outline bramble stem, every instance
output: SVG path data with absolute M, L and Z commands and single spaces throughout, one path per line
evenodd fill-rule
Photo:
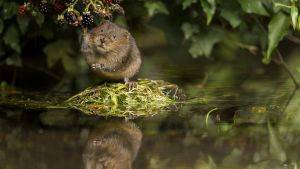
M 295 88 L 298 89 L 300 88 L 300 86 L 298 82 L 291 71 L 287 64 L 286 64 L 280 51 L 277 49 L 276 51 L 277 55 L 277 59 L 273 59 L 275 63 L 283 67 L 284 69 L 289 75 L 293 81 L 295 85 Z
M 277 55 L 277 59 L 273 59 L 274 62 L 278 65 L 283 67 L 284 69 L 288 74 L 293 81 L 295 85 L 295 88 L 298 89 L 300 88 L 300 86 L 298 82 L 292 72 L 288 66 L 285 62 L 281 53 L 278 49 L 277 47 L 276 51 Z M 268 34 L 266 30 L 259 20 L 258 19 L 256 16 L 255 18 L 254 18 L 260 28 L 266 35 Z

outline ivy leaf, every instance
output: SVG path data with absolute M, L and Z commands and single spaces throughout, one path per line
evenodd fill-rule
M 263 1 L 259 0 L 238 0 L 238 1 L 240 4 L 244 12 L 245 11 L 247 13 L 253 13 L 267 16 L 269 15 L 264 6 L 263 5 Z
M 184 34 L 185 40 L 188 40 L 189 39 L 199 32 L 199 28 L 195 25 L 193 25 L 189 23 L 183 23 L 181 27 L 182 30 Z
M 267 52 L 264 58 L 263 59 L 263 63 L 264 63 L 268 64 L 271 60 L 271 57 L 274 50 L 277 46 L 278 44 L 284 37 L 288 32 L 288 31 L 290 24 L 290 18 L 281 12 L 279 13 L 278 13 L 274 16 L 272 18 L 270 22 L 268 27 L 269 31 L 268 36 L 268 47 Z
M 184 10 L 190 6 L 194 3 L 198 2 L 196 1 L 198 0 L 182 0 L 183 2 L 182 1 L 183 10 Z
M 206 13 L 207 19 L 207 24 L 208 26 L 211 22 L 216 10 L 216 4 L 215 0 L 200 0 L 201 2 L 202 7 L 205 13 Z
M 237 10 L 227 8 L 223 8 L 225 9 L 222 9 L 221 14 L 222 17 L 229 22 L 232 27 L 235 28 L 239 26 L 242 22 L 242 21 Z
M 5 34 L 4 35 L 3 39 L 5 44 L 19 53 L 21 52 L 20 41 L 19 36 L 19 32 L 16 27 L 15 25 L 11 25 L 7 30 Z
M 66 40 L 59 40 L 46 46 L 43 51 L 47 56 L 47 65 L 50 69 L 51 68 L 56 64 L 59 63 L 57 62 L 63 59 L 63 58 L 70 57 L 70 55 L 74 54 L 74 53 L 73 49 L 71 45 L 72 44 L 70 41 Z
M 2 19 L 0 17 L 0 35 L 3 31 L 4 27 L 4 23 Z
M 30 19 L 28 17 L 24 16 L 18 16 L 17 19 L 17 23 L 18 21 L 19 28 L 22 34 L 25 34 L 29 25 L 29 23 Z
M 200 35 L 193 38 L 191 48 L 190 47 L 189 52 L 192 56 L 192 57 L 196 58 L 199 56 L 203 56 L 209 57 L 215 44 L 221 40 L 223 35 L 222 34 L 220 31 L 214 30 L 209 30 L 211 31 L 207 31 L 201 32 L 201 34 Z
M 159 13 L 165 14 L 169 14 L 169 12 L 166 7 L 165 4 L 159 1 L 151 2 L 153 1 L 147 1 L 146 3 L 145 1 L 145 6 L 148 11 L 148 15 L 151 17 Z

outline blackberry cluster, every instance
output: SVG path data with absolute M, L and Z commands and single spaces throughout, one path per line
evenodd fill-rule
M 84 12 L 82 16 L 82 20 L 81 23 L 83 27 L 87 27 L 91 26 L 94 22 L 94 20 L 93 15 L 89 12 Z
M 51 6 L 48 2 L 43 0 L 43 2 L 42 0 L 39 4 L 39 9 L 42 14 L 47 15 L 49 14 L 51 10 Z
M 78 19 L 76 14 L 74 13 L 76 12 L 70 11 L 69 11 L 65 13 L 64 16 L 65 21 L 70 25 L 77 26 L 78 26 Z
M 27 13 L 32 13 L 38 11 L 44 15 L 52 18 L 52 14 L 57 18 L 56 22 L 60 25 L 68 25 L 76 27 L 81 26 L 85 28 L 91 27 L 96 25 L 101 19 L 111 20 L 114 14 L 124 14 L 124 9 L 120 6 L 121 0 L 25 0 L 28 2 L 19 6 L 18 11 L 19 15 L 24 15 Z

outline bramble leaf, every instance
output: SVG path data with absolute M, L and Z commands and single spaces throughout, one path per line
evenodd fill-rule
M 294 31 L 297 27 L 297 25 L 298 13 L 299 15 L 298 11 L 298 7 L 294 6 L 291 6 L 291 14 L 292 24 Z
M 4 2 L 3 7 L 1 10 L 2 10 L 1 12 L 3 15 L 3 19 L 5 20 L 10 19 L 17 14 L 18 10 L 18 4 L 14 2 Z
M 238 1 L 240 4 L 243 10 L 247 13 L 253 13 L 267 16 L 269 15 L 264 6 L 263 5 L 263 1 L 259 0 L 238 0 Z
M 197 36 L 193 38 L 191 48 L 190 47 L 189 52 L 192 56 L 192 57 L 196 58 L 199 56 L 203 56 L 209 57 L 215 44 L 221 40 L 222 38 L 222 34 L 220 31 L 214 30 L 209 30 L 211 31 L 206 31 L 202 32 Z
M 145 1 L 145 6 L 148 11 L 148 15 L 151 17 L 159 13 L 165 14 L 169 14 L 169 12 L 166 7 L 165 4 L 159 1 L 154 2 L 148 1 L 146 3 Z
M 18 16 L 17 19 L 17 23 L 18 21 L 19 28 L 22 34 L 25 34 L 29 25 L 29 23 L 30 19 L 28 17 L 24 16 Z
M 205 13 L 206 13 L 207 19 L 207 24 L 208 26 L 211 22 L 215 13 L 216 9 L 216 4 L 215 0 L 200 0 L 201 2 L 202 7 Z
M 198 2 L 196 1 L 198 0 L 182 0 L 182 2 L 183 10 L 184 10 L 190 6 L 194 3 Z
M 271 20 L 268 27 L 269 31 L 268 36 L 268 47 L 267 52 L 264 58 L 263 57 L 263 62 L 267 64 L 271 61 L 271 57 L 274 50 L 277 46 L 278 44 L 284 37 L 288 32 L 288 31 L 290 24 L 290 20 L 288 16 L 280 12 L 281 13 L 277 13 Z
M 199 28 L 195 25 L 193 25 L 189 23 L 183 23 L 181 27 L 182 30 L 184 34 L 185 40 L 187 40 L 191 38 L 191 37 L 199 32 Z
M 49 68 L 53 67 L 58 61 L 63 60 L 63 59 L 71 56 L 74 52 L 72 46 L 71 47 L 72 43 L 70 41 L 66 40 L 59 40 L 55 42 L 48 45 L 44 48 L 44 52 L 47 56 L 47 64 Z M 65 66 L 63 67 L 68 67 L 66 66 Z
M 2 19 L 0 19 L 0 35 L 3 31 L 4 27 L 4 23 Z
M 15 25 L 11 25 L 7 30 L 5 34 L 4 35 L 3 39 L 5 44 L 9 46 L 9 47 L 13 49 L 17 52 L 20 53 L 21 51 L 19 35 L 19 31 L 17 29 Z
M 232 27 L 235 28 L 241 24 L 242 22 L 242 21 L 237 10 L 224 8 L 223 10 L 222 8 L 221 15 L 222 17 L 229 22 Z

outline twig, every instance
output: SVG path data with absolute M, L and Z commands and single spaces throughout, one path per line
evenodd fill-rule
M 292 35 L 287 35 L 287 39 L 291 41 L 296 44 L 300 44 L 300 38 L 297 37 Z
M 277 55 L 277 59 L 273 59 L 274 62 L 278 65 L 282 66 L 289 75 L 293 81 L 295 85 L 295 87 L 297 90 L 300 86 L 298 82 L 292 73 L 288 66 L 283 59 L 283 57 L 280 51 L 277 49 L 276 51 Z

